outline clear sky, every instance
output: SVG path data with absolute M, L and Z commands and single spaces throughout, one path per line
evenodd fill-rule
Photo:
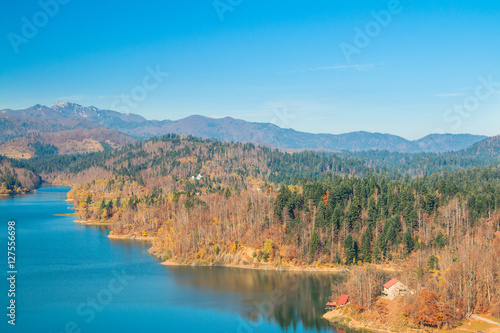
M 214 117 L 230 116 L 256 122 L 273 122 L 280 126 L 315 133 L 341 133 L 361 130 L 396 134 L 413 140 L 433 132 L 468 133 L 495 135 L 500 132 L 500 1 L 421 0 L 361 1 L 292 1 L 232 0 L 152 1 L 40 0 L 9 1 L 0 4 L 0 108 L 19 108 L 68 100 L 76 103 L 140 114 L 149 119 L 179 119 L 194 113 Z

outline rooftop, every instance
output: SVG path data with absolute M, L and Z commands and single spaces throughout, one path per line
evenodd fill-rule
M 343 295 L 345 294 L 341 295 L 341 296 L 338 302 L 339 305 L 345 305 L 347 303 L 349 296 L 347 295 Z
M 398 282 L 400 282 L 395 278 L 392 279 L 383 286 L 384 288 L 388 289 L 394 285 Z

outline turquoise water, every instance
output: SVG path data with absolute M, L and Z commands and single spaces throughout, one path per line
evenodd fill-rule
M 0 287 L 3 302 L 0 327 L 1 332 L 190 332 L 202 330 L 208 332 L 335 332 L 334 328 L 321 318 L 331 285 L 340 277 L 330 274 L 293 273 L 210 267 L 165 267 L 147 253 L 148 244 L 129 241 L 108 240 L 106 228 L 84 226 L 73 222 L 73 218 L 53 215 L 72 212 L 71 205 L 65 201 L 68 187 L 43 187 L 33 194 L 0 199 L 0 244 L 2 280 Z M 10 219 L 16 221 L 16 262 L 18 274 L 16 280 L 16 327 L 9 325 L 7 314 L 9 284 L 7 280 L 7 223 Z

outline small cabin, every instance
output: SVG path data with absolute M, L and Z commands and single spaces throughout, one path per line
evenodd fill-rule
M 338 306 L 337 301 L 333 301 L 326 303 L 326 306 L 327 310 L 332 310 L 336 308 Z
M 385 284 L 383 285 L 384 289 L 383 294 L 384 294 L 391 300 L 392 300 L 397 297 L 406 295 L 407 289 L 407 287 L 401 282 L 395 278 L 393 278 Z
M 347 295 L 342 294 L 339 300 L 334 300 L 326 304 L 327 308 L 327 309 L 332 310 L 338 307 L 342 307 L 346 305 L 348 301 L 349 296 Z

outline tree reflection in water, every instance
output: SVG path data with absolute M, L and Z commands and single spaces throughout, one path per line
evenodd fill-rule
M 331 293 L 331 285 L 338 282 L 344 277 L 340 274 L 317 272 L 294 272 L 284 271 L 243 269 L 219 267 L 195 267 L 173 266 L 168 268 L 178 284 L 218 294 L 228 294 L 237 295 L 236 300 L 225 298 L 224 302 L 209 302 L 210 306 L 214 306 L 222 310 L 237 311 L 246 321 L 242 325 L 257 332 L 260 320 L 277 322 L 283 330 L 295 328 L 300 324 L 308 330 L 321 330 L 332 326 L 321 316 L 325 313 L 325 306 Z M 228 301 L 230 304 L 220 304 Z M 242 331 L 248 331 L 244 327 Z

